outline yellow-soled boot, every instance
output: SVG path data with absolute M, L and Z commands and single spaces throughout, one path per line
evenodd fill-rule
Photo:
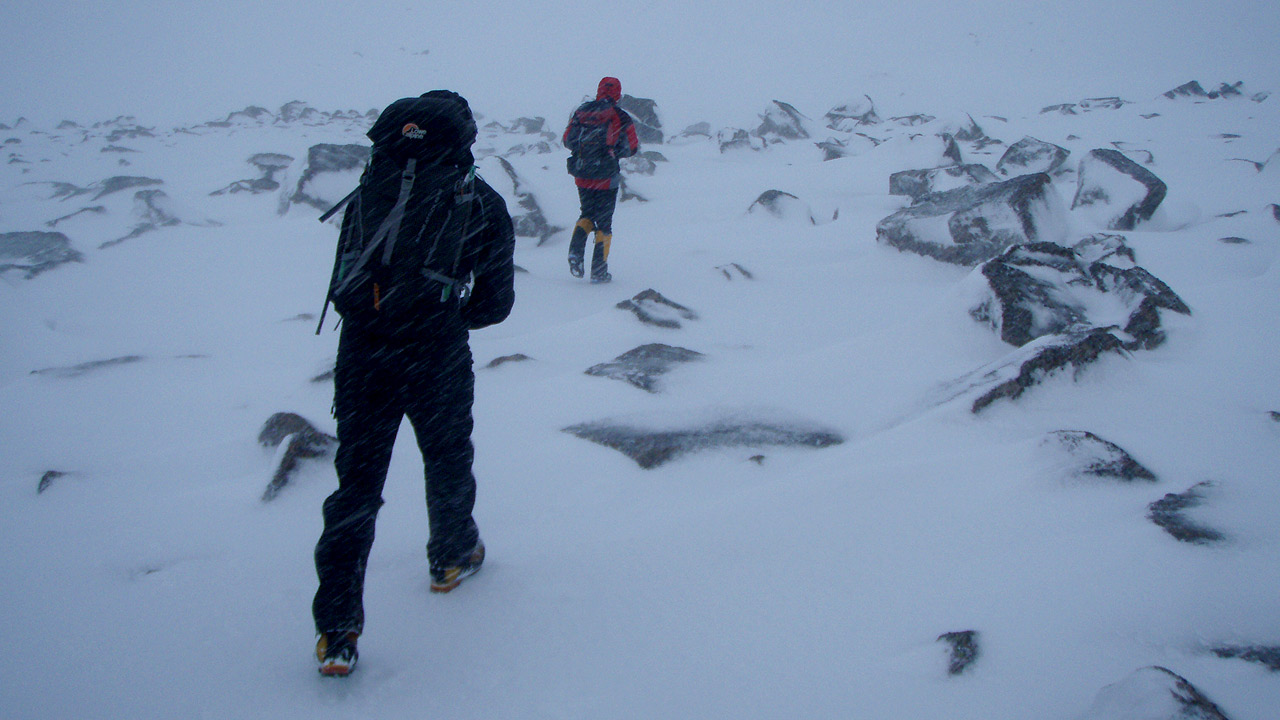
M 569 247 L 568 261 L 571 274 L 575 277 L 580 278 L 584 276 L 584 260 L 587 235 L 594 230 L 593 222 L 588 218 L 579 218 L 573 230 Z
M 591 277 L 591 283 L 605 283 L 610 282 L 612 278 L 607 268 L 607 262 L 610 249 L 612 234 L 597 231 L 594 236 L 594 244 Z

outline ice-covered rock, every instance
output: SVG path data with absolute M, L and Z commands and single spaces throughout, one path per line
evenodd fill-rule
M 357 144 L 338 145 L 325 143 L 314 145 L 308 149 L 307 164 L 290 199 L 291 204 L 304 204 L 320 210 L 327 210 L 347 195 L 358 185 L 360 175 L 370 156 L 370 146 Z
M 648 392 L 657 393 L 660 389 L 658 383 L 660 377 L 677 365 L 700 360 L 704 354 L 689 349 L 658 343 L 652 343 L 637 347 L 619 356 L 612 361 L 595 365 L 584 372 L 589 375 L 621 380 Z
M 979 634 L 973 630 L 946 632 L 938 637 L 937 641 L 945 644 L 949 647 L 948 674 L 954 676 L 962 674 L 976 662 L 980 654 Z
M 1093 219 L 1108 230 L 1132 230 L 1141 222 L 1149 220 L 1165 197 L 1167 190 L 1165 183 L 1152 173 L 1117 150 L 1111 149 L 1094 149 L 1081 160 L 1078 173 L 1078 189 L 1072 204 L 1072 211 L 1081 208 Z
M 760 150 L 764 148 L 764 142 L 761 138 L 751 135 L 747 130 L 739 128 L 724 128 L 717 135 L 720 153 L 732 150 Z
M 544 243 L 551 237 L 565 228 L 551 224 L 547 219 L 536 196 L 526 180 L 517 171 L 510 161 L 502 157 L 497 157 L 485 161 L 484 165 L 490 162 L 497 163 L 506 181 L 490 176 L 491 180 L 495 182 L 495 189 L 507 199 L 508 211 L 511 215 L 516 237 L 537 237 L 539 246 Z
M 1179 541 L 1195 544 L 1211 544 L 1225 540 L 1224 535 L 1218 531 L 1201 525 L 1186 517 L 1185 511 L 1202 505 L 1206 498 L 1205 491 L 1213 486 L 1211 482 L 1206 481 L 1197 484 L 1180 494 L 1170 493 L 1149 505 L 1147 518 Z
M 765 113 L 761 117 L 762 123 L 755 131 L 755 135 L 770 142 L 785 140 L 807 139 L 813 135 L 810 131 L 811 121 L 790 104 L 775 99 L 766 109 Z
M 916 203 L 880 221 L 877 226 L 877 240 L 903 250 L 962 265 L 973 265 L 995 257 L 1013 244 L 1044 241 L 1059 242 L 1065 239 L 1068 226 L 1066 211 L 1047 174 L 1032 174 L 994 183 L 968 186 L 925 196 Z
M 824 116 L 827 121 L 827 127 L 842 132 L 851 132 L 862 126 L 879 124 L 881 120 L 875 110 L 874 103 L 870 97 L 864 95 L 863 98 L 854 99 L 833 108 Z
M 698 320 L 697 312 L 670 300 L 654 289 L 650 288 L 639 293 L 632 298 L 618 303 L 616 308 L 630 311 L 644 323 L 661 327 L 677 329 L 682 326 L 681 320 Z
M 908 170 L 892 173 L 889 182 L 889 193 L 893 195 L 903 195 L 911 197 L 914 202 L 931 193 L 944 192 L 970 186 L 998 182 L 1000 178 L 985 166 L 978 164 L 959 164 L 929 169 Z
M 274 499 L 289 482 L 303 459 L 320 457 L 325 455 L 337 445 L 337 438 L 317 430 L 309 421 L 297 414 L 288 412 L 279 412 L 269 417 L 260 430 L 258 441 L 262 446 L 279 448 L 275 464 L 275 470 L 261 498 L 265 502 Z
M 1118 682 L 1107 686 L 1100 691 L 1089 709 L 1079 720 L 1228 720 L 1219 707 L 1205 696 L 1185 678 L 1163 667 L 1153 666 L 1140 669 Z
M 1128 482 L 1137 480 L 1156 482 L 1156 475 L 1136 460 L 1121 447 L 1090 432 L 1075 430 L 1062 430 L 1049 433 L 1042 443 L 1044 447 L 1060 456 L 1056 465 L 1068 476 L 1118 480 Z
M 22 272 L 27 280 L 67 262 L 83 262 L 83 255 L 72 247 L 69 237 L 60 232 L 24 231 L 0 233 L 0 275 L 9 271 Z
M 748 213 L 759 213 L 772 217 L 789 221 L 798 221 L 814 225 L 834 221 L 836 217 L 819 219 L 809 204 L 795 195 L 781 190 L 772 189 L 764 192 L 748 207 Z
M 233 182 L 228 186 L 209 194 L 215 196 L 245 192 L 255 194 L 279 190 L 280 184 L 275 178 L 276 173 L 290 166 L 294 159 L 290 156 L 278 153 L 259 153 L 250 157 L 247 162 L 257 168 L 262 173 L 260 177 Z
M 1243 82 L 1239 81 L 1233 84 L 1221 83 L 1219 87 L 1212 91 L 1206 91 L 1199 82 L 1193 80 L 1164 93 L 1164 97 L 1170 99 L 1188 98 L 1209 100 L 1214 99 L 1240 97 L 1244 96 Z
M 635 97 L 624 94 L 618 102 L 618 106 L 624 110 L 632 117 L 637 133 L 638 138 L 641 143 L 648 143 L 661 144 L 664 140 L 664 134 L 656 100 Z
M 620 451 L 646 470 L 657 467 L 689 453 L 720 448 L 739 447 L 757 448 L 767 446 L 823 448 L 842 443 L 844 439 L 839 433 L 812 422 L 777 417 L 761 412 L 746 412 L 712 417 L 699 421 L 674 422 L 668 419 L 609 419 L 582 423 L 564 428 L 565 432 Z
M 970 309 L 971 316 L 992 326 L 1006 342 L 1020 347 L 1036 338 L 1083 327 L 1115 327 L 1123 330 L 1126 349 L 1155 348 L 1165 339 L 1160 323 L 1159 308 L 1189 315 L 1190 309 L 1167 285 L 1141 267 L 1119 268 L 1100 261 L 1088 264 L 1072 249 L 1052 243 L 1032 243 L 1012 246 L 999 256 L 983 264 L 980 271 L 988 290 L 980 302 Z
M 1059 146 L 1026 136 L 1009 147 L 996 164 L 996 172 L 1004 176 L 1038 173 L 1052 173 L 1064 164 L 1070 152 Z

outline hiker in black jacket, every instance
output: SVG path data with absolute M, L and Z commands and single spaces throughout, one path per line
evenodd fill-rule
M 359 188 L 344 215 L 330 297 L 343 317 L 335 373 L 334 411 L 340 444 L 335 459 L 339 487 L 323 504 L 324 528 L 314 554 L 320 584 L 313 603 L 320 672 L 338 677 L 349 673 L 357 660 L 355 643 L 365 624 L 362 599 L 365 570 L 394 442 L 403 416 L 409 417 L 424 461 L 430 536 L 427 547 L 432 592 L 448 592 L 481 566 L 485 550 L 472 514 L 476 495 L 471 437 L 474 379 L 467 332 L 503 321 L 513 307 L 513 226 L 502 197 L 474 173 L 475 124 L 466 100 L 450 91 L 433 91 L 420 97 L 400 99 L 384 110 L 368 133 L 375 146 Z M 422 252 L 426 259 L 395 261 L 403 253 L 412 258 L 413 242 L 431 244 Z

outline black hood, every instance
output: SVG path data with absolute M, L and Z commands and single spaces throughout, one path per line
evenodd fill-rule
M 475 162 L 470 149 L 476 138 L 476 125 L 467 101 L 461 96 L 448 90 L 435 90 L 416 98 L 404 98 L 396 101 L 382 111 L 367 135 L 373 142 L 375 155 L 381 154 L 399 163 L 412 157 L 423 163 L 469 167 Z

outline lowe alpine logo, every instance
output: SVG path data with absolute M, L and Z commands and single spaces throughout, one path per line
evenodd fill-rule
M 413 123 L 407 123 L 402 129 L 402 136 L 411 139 L 417 140 L 425 138 L 426 132 Z

